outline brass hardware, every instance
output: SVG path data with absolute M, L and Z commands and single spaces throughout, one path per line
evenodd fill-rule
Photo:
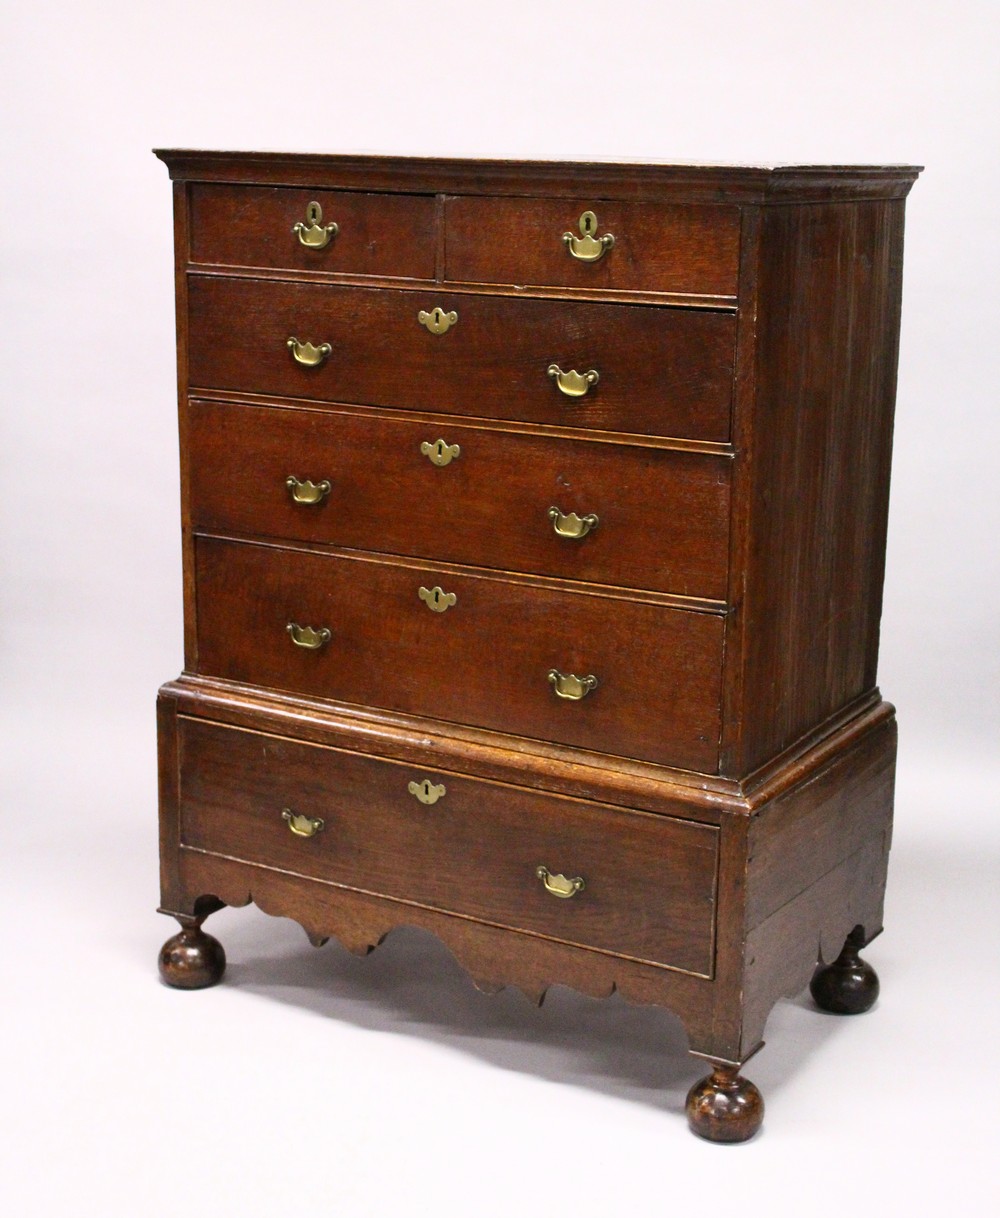
M 458 314 L 454 311 L 445 312 L 439 307 L 435 307 L 431 312 L 419 311 L 417 315 L 419 323 L 425 326 L 433 335 L 444 335 L 458 320 Z
M 322 831 L 326 822 L 320 818 L 314 818 L 301 814 L 294 813 L 290 808 L 285 808 L 282 813 L 282 818 L 288 825 L 291 832 L 297 836 L 307 838 L 311 837 Z
M 453 593 L 444 593 L 440 586 L 436 586 L 432 589 L 421 586 L 418 593 L 419 598 L 434 612 L 442 613 L 457 603 L 457 596 Z
M 408 792 L 417 798 L 422 804 L 430 806 L 434 804 L 446 794 L 446 787 L 442 784 L 435 784 L 428 778 L 420 782 L 410 781 L 408 785 Z
M 596 234 L 598 223 L 595 213 L 588 210 L 581 214 L 579 221 L 580 237 L 568 231 L 563 234 L 563 240 L 572 256 L 582 262 L 597 262 L 614 246 L 615 238 L 610 232 L 597 239 Z
M 296 362 L 303 366 L 312 367 L 321 365 L 333 351 L 330 343 L 323 343 L 317 346 L 309 342 L 303 343 L 293 336 L 288 339 L 286 345 L 291 352 Z
M 582 877 L 567 878 L 564 874 L 552 874 L 543 864 L 536 868 L 536 876 L 541 879 L 546 891 L 557 898 L 570 899 L 585 888 L 585 882 Z
M 303 627 L 293 622 L 289 622 L 286 628 L 293 643 L 297 646 L 310 650 L 317 650 L 323 647 L 332 637 L 330 629 L 324 627 L 317 630 L 311 627 Z
M 582 517 L 575 512 L 564 515 L 557 506 L 552 506 L 548 511 L 547 516 L 553 523 L 554 532 L 560 537 L 575 539 L 584 537 L 599 524 L 599 518 L 596 514 L 590 513 Z
M 439 439 L 433 443 L 425 441 L 420 444 L 420 452 L 429 458 L 432 463 L 439 467 L 447 466 L 453 459 L 457 459 L 461 453 L 460 445 L 448 445 L 443 439 Z
M 582 374 L 574 370 L 562 371 L 557 364 L 552 363 L 547 369 L 548 376 L 555 380 L 559 389 L 564 395 L 575 398 L 585 396 L 592 386 L 596 385 L 600 379 L 598 372 L 593 368 Z
M 331 483 L 327 480 L 323 480 L 317 483 L 307 480 L 302 481 L 291 475 L 285 479 L 285 484 L 289 491 L 294 502 L 307 505 L 318 504 L 330 493 Z
M 317 201 L 312 201 L 306 207 L 306 222 L 299 221 L 293 225 L 292 232 L 296 234 L 300 243 L 304 246 L 314 249 L 322 249 L 338 234 L 339 228 L 336 223 L 322 224 L 323 215 L 321 206 Z
M 564 699 L 576 701 L 581 700 L 597 687 L 598 681 L 595 676 L 589 675 L 582 678 L 578 677 L 574 674 L 564 674 L 553 668 L 548 674 L 548 680 L 552 685 L 557 696 Z

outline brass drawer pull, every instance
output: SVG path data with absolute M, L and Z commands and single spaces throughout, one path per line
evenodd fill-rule
M 448 445 L 442 438 L 434 442 L 422 442 L 420 446 L 420 452 L 427 457 L 436 466 L 445 468 L 453 459 L 457 459 L 461 454 L 461 449 L 459 445 Z
M 331 483 L 327 480 L 323 480 L 318 483 L 314 483 L 309 480 L 300 480 L 290 474 L 285 480 L 285 484 L 294 502 L 307 505 L 319 504 L 330 493 Z
M 446 787 L 442 784 L 435 784 L 429 779 L 425 779 L 420 782 L 410 781 L 408 785 L 408 792 L 415 797 L 424 805 L 433 805 L 446 794 Z
M 296 646 L 310 650 L 318 650 L 331 640 L 332 635 L 330 629 L 324 627 L 317 630 L 311 627 L 304 627 L 292 622 L 288 622 L 286 629 L 292 641 Z
M 569 700 L 580 701 L 598 686 L 598 679 L 593 675 L 588 675 L 582 678 L 578 677 L 574 674 L 564 674 L 553 668 L 548 674 L 548 680 L 552 685 L 555 693 L 558 697 Z
M 327 246 L 331 239 L 337 235 L 339 228 L 336 223 L 322 224 L 323 215 L 321 205 L 317 201 L 312 201 L 306 207 L 306 222 L 298 221 L 293 225 L 292 232 L 296 234 L 301 245 L 313 249 L 321 249 Z
M 595 213 L 588 210 L 581 214 L 579 221 L 580 237 L 568 231 L 563 234 L 563 240 L 571 255 L 576 259 L 583 262 L 595 262 L 600 260 L 606 252 L 613 248 L 615 241 L 613 234 L 608 233 L 597 239 L 596 234 L 598 223 Z
M 585 880 L 581 877 L 568 878 L 562 874 L 553 874 L 543 865 L 539 865 L 536 870 L 536 876 L 542 880 L 546 892 L 558 898 L 567 899 L 571 898 L 580 892 L 585 888 Z
M 296 836 L 308 838 L 317 835 L 325 826 L 325 821 L 320 818 L 314 818 L 301 814 L 294 813 L 290 808 L 285 808 L 282 813 L 282 819 L 287 823 L 290 830 Z
M 429 332 L 436 335 L 444 335 L 458 320 L 458 315 L 456 311 L 446 312 L 439 307 L 435 307 L 432 311 L 428 312 L 422 310 L 418 312 L 417 317 L 420 324 L 426 327 Z
M 301 342 L 293 336 L 287 340 L 286 344 L 296 362 L 302 366 L 311 367 L 319 366 L 328 358 L 332 351 L 331 345 L 325 342 L 317 346 L 309 342 Z
M 554 532 L 561 537 L 573 539 L 583 538 L 599 525 L 599 518 L 596 514 L 590 513 L 582 517 L 575 513 L 563 514 L 558 507 L 552 506 L 548 511 L 547 516 L 553 523 Z
M 418 592 L 419 597 L 433 612 L 442 613 L 457 603 L 457 596 L 453 593 L 445 593 L 439 585 L 431 589 L 421 586 Z
M 563 371 L 555 362 L 547 367 L 547 375 L 555 381 L 560 391 L 566 396 L 575 398 L 585 396 L 591 388 L 597 384 L 600 378 L 598 372 L 593 368 L 582 374 L 574 370 Z

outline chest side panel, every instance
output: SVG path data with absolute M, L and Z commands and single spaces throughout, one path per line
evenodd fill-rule
M 744 503 L 748 536 L 743 573 L 741 645 L 728 655 L 729 679 L 737 683 L 741 729 L 729 734 L 724 752 L 724 772 L 742 776 L 769 760 L 875 686 L 882 595 L 901 286 L 903 202 L 898 200 L 765 208 L 763 212 L 757 297 L 755 393 L 743 459 L 750 462 Z

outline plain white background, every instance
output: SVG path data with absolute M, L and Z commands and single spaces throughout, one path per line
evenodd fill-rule
M 999 73 L 996 3 L 778 2 L 628 3 L 351 0 L 13 3 L 3 4 L 2 276 L 2 741 L 0 1191 L 12 1213 L 75 1215 L 496 1215 L 552 1209 L 585 1215 L 679 1213 L 697 1206 L 825 1215 L 849 1209 L 935 1214 L 985 1200 L 994 1154 L 1000 834 L 995 780 L 998 722 L 997 414 Z M 819 1016 L 805 1000 L 778 1004 L 764 1050 L 748 1069 L 769 1104 L 763 1135 L 743 1148 L 713 1148 L 688 1136 L 680 1110 L 697 1070 L 670 1015 L 554 990 L 540 1012 L 515 993 L 479 996 L 440 945 L 403 930 L 363 962 L 332 946 L 314 953 L 297 927 L 246 909 L 212 919 L 230 954 L 229 984 L 197 995 L 171 992 L 155 982 L 154 955 L 171 926 L 157 914 L 153 692 L 182 662 L 169 187 L 152 145 L 518 157 L 925 163 L 908 205 L 902 342 L 880 685 L 900 709 L 901 740 L 897 823 L 884 935 L 869 953 L 884 981 L 877 1011 L 857 1021 Z

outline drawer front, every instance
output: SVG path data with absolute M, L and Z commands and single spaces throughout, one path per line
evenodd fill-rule
M 718 831 L 713 827 L 637 813 L 381 760 L 249 731 L 181 719 L 181 843 L 345 886 L 708 976 L 712 971 L 713 937 Z M 582 879 L 583 887 L 566 899 L 549 893 L 538 867 L 569 880 Z M 434 799 L 431 806 L 410 793 L 410 782 Z M 296 835 L 281 814 L 287 809 L 296 826 L 312 836 Z
M 446 203 L 446 277 L 453 281 L 517 285 L 732 296 L 737 292 L 741 218 L 737 208 L 722 206 L 680 206 L 580 199 L 576 201 L 508 198 L 457 197 Z M 581 217 L 588 212 L 597 218 L 591 241 L 582 240 Z M 609 249 L 591 243 L 610 234 L 614 240 Z M 576 241 L 563 239 L 568 232 Z
M 326 401 L 419 409 L 438 413 L 539 422 L 553 425 L 725 441 L 729 434 L 736 325 L 732 314 L 637 306 L 408 291 L 192 276 L 189 283 L 189 380 L 192 387 L 244 391 Z M 564 373 L 597 373 L 598 379 L 581 397 L 564 393 L 553 367 Z M 288 347 L 290 337 L 319 349 L 328 343 L 328 355 L 314 366 L 302 366 Z M 418 319 L 419 312 L 431 317 L 436 308 L 458 317 L 445 333 L 432 333 Z M 319 358 L 299 349 L 303 358 Z
M 586 581 L 726 600 L 730 461 L 724 457 L 579 440 L 561 440 L 449 424 L 430 424 L 351 412 L 317 411 L 194 401 L 189 404 L 190 513 L 194 528 L 315 542 Z
M 352 703 L 378 707 L 712 773 L 718 764 L 723 624 L 722 617 L 604 596 L 555 590 L 515 580 L 442 571 L 399 561 L 392 563 L 201 537 L 196 538 L 198 667 L 204 674 Z M 599 684 L 579 700 L 556 695 L 582 692 L 570 679 L 594 676 Z M 302 641 L 318 642 L 327 629 L 330 638 L 315 649 L 295 645 L 288 624 L 295 623 Z
M 306 190 L 300 189 L 193 184 L 190 189 L 190 261 L 197 263 L 423 279 L 434 279 L 437 238 L 436 204 L 433 197 L 426 196 Z M 319 215 L 309 212 L 313 204 L 319 204 Z

